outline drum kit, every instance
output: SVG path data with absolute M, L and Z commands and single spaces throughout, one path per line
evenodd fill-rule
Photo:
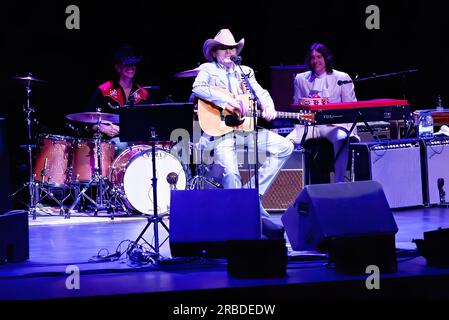
M 37 150 L 33 153 L 33 134 L 31 128 L 32 118 L 31 113 L 35 111 L 30 104 L 31 85 L 39 85 L 47 83 L 28 74 L 27 76 L 12 78 L 26 86 L 27 98 L 25 107 L 28 138 L 27 146 L 29 167 L 29 180 L 13 196 L 26 187 L 29 191 L 29 213 L 36 220 L 36 210 L 43 200 L 48 198 L 58 204 L 60 214 L 69 219 L 75 209 L 83 213 L 83 207 L 90 204 L 96 216 L 99 210 L 107 210 L 113 220 L 115 211 L 120 210 L 128 214 L 137 213 L 150 215 L 154 213 L 152 187 L 152 162 L 151 152 L 152 146 L 150 142 L 131 142 L 125 150 L 115 157 L 115 142 L 103 139 L 98 129 L 102 121 L 108 121 L 115 124 L 119 123 L 119 115 L 104 113 L 99 109 L 95 112 L 76 113 L 67 115 L 66 119 L 84 124 L 97 125 L 93 138 L 76 138 L 68 136 L 43 133 L 37 134 Z M 168 213 L 170 205 L 170 189 L 189 189 L 186 168 L 171 150 L 175 146 L 173 141 L 156 141 L 155 163 L 157 170 L 157 214 Z M 70 192 L 62 199 L 56 198 L 53 192 L 54 188 L 62 188 Z M 74 200 L 69 207 L 64 204 L 71 196 Z M 88 194 L 88 190 L 94 191 Z

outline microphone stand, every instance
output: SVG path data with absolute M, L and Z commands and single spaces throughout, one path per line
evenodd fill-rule
M 351 83 L 361 82 L 363 81 L 375 79 L 380 78 L 387 78 L 399 75 L 404 75 L 407 73 L 411 73 L 419 71 L 416 69 L 408 69 L 410 70 L 405 70 L 397 72 L 385 74 L 377 75 L 378 74 L 373 74 L 373 76 L 363 78 L 359 78 L 352 80 L 341 80 L 337 81 L 337 84 L 341 86 L 341 85 Z
M 258 138 L 257 115 L 257 108 L 261 108 L 261 104 L 260 100 L 256 94 L 249 80 L 248 75 L 243 70 L 241 66 L 241 57 L 234 57 L 233 62 L 239 67 L 242 76 L 245 82 L 246 86 L 250 92 L 251 96 L 251 101 L 253 101 L 252 112 L 252 120 L 254 124 L 255 139 L 254 143 L 255 161 L 254 175 L 255 177 L 255 190 L 256 188 L 259 195 L 259 183 L 258 170 L 259 172 L 258 166 L 259 162 L 258 151 Z M 257 104 L 254 107 L 254 101 Z

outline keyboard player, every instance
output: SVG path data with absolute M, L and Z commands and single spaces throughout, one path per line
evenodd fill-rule
M 297 74 L 294 80 L 294 104 L 299 104 L 299 99 L 314 97 L 328 98 L 330 103 L 341 102 L 349 102 L 356 101 L 356 97 L 353 83 L 341 85 L 336 84 L 340 80 L 351 80 L 348 74 L 333 69 L 333 57 L 330 51 L 325 45 L 318 43 L 314 43 L 310 47 L 306 56 L 306 61 L 309 71 L 303 73 Z M 336 125 L 317 125 L 309 128 L 306 137 L 304 137 L 304 125 L 296 125 L 294 130 L 286 137 L 296 143 L 301 142 L 303 138 L 306 140 L 314 138 L 326 138 L 332 143 L 335 156 L 347 137 L 351 124 L 340 124 Z M 346 171 L 349 153 L 349 147 L 347 143 L 334 164 L 335 173 L 334 178 L 335 182 L 345 182 Z M 350 134 L 358 139 L 355 131 Z

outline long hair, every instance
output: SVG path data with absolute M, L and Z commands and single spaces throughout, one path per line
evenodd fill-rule
M 329 74 L 333 72 L 334 64 L 334 59 L 332 54 L 328 48 L 324 45 L 319 43 L 313 43 L 309 49 L 306 57 L 305 64 L 308 66 L 309 70 L 312 70 L 311 61 L 311 55 L 314 50 L 320 53 L 323 57 L 325 62 L 326 68 L 326 72 Z

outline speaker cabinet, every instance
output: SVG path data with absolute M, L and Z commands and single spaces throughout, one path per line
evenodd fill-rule
M 285 211 L 294 201 L 299 193 L 302 189 L 304 184 L 304 156 L 302 151 L 298 149 L 299 150 L 294 150 L 291 156 L 280 171 L 270 187 L 267 191 L 262 199 L 263 206 L 266 210 L 275 211 Z M 242 183 L 244 184 L 249 181 L 250 171 L 245 163 L 239 166 L 239 171 L 242 179 Z M 251 170 L 251 178 L 255 172 Z
M 289 208 L 281 218 L 293 250 L 301 251 L 306 250 L 315 250 L 329 252 L 329 259 L 336 264 L 337 269 L 359 273 L 363 273 L 368 265 L 374 264 L 380 267 L 382 271 L 389 272 L 395 270 L 396 266 L 395 243 L 395 235 L 398 229 L 384 193 L 380 184 L 374 181 L 358 181 L 360 182 L 307 185 L 300 194 L 293 206 Z
M 172 256 L 189 256 L 226 257 L 226 241 L 233 240 L 261 240 L 261 224 L 258 195 L 256 189 L 206 189 L 204 190 L 175 190 L 171 192 L 170 219 L 170 247 Z
M 7 262 L 20 262 L 29 259 L 29 235 L 28 212 L 21 212 L 7 213 L 0 216 L 0 264 Z
M 391 138 L 390 131 L 390 123 L 388 122 L 380 121 L 378 122 L 368 122 L 369 126 L 370 126 L 374 133 L 374 135 L 370 132 L 368 128 L 363 124 L 358 124 L 357 127 L 357 134 L 359 137 L 361 142 L 365 142 L 372 141 L 376 140 L 375 136 L 378 139 L 389 139 Z
M 274 102 L 277 110 L 282 111 L 289 111 L 291 110 L 290 106 L 293 102 L 294 88 L 294 80 L 297 74 L 307 71 L 308 69 L 306 65 L 284 65 L 282 66 L 271 66 L 271 90 L 270 92 Z
M 404 139 L 400 140 L 395 140 L 376 142 L 354 143 L 350 144 L 350 156 L 353 161 L 354 176 L 356 181 L 367 180 L 371 180 L 379 182 L 382 186 L 389 204 L 391 208 L 397 208 L 417 206 L 423 205 L 423 190 L 421 166 L 420 144 L 418 139 Z
M 444 179 L 444 185 L 443 189 L 449 197 L 449 137 L 436 137 L 431 140 L 422 140 L 423 150 L 423 163 L 424 189 L 424 193 L 425 203 L 429 205 L 440 203 L 440 195 L 438 187 L 438 179 Z

